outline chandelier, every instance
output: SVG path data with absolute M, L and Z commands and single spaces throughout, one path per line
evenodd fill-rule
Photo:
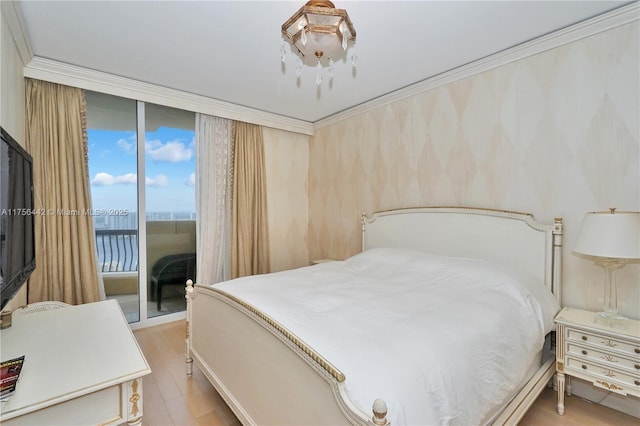
M 335 61 L 344 58 L 348 47 L 354 44 L 356 36 L 356 31 L 346 11 L 342 9 L 336 9 L 333 3 L 327 0 L 310 0 L 282 25 L 282 33 L 291 45 L 291 50 L 297 54 L 296 65 L 296 76 L 300 79 L 302 72 L 302 65 L 315 66 L 317 70 L 316 82 L 319 86 L 322 81 L 321 70 L 327 66 L 329 79 L 333 79 Z M 351 57 L 352 67 L 356 67 L 357 54 L 354 45 L 351 49 Z M 284 39 L 281 48 L 281 59 L 284 64 L 286 58 L 285 44 Z

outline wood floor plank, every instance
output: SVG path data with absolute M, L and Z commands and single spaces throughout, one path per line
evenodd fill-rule
M 602 426 L 606 425 L 627 426 L 640 426 L 640 419 L 627 415 L 626 414 L 592 402 L 576 396 L 565 396 L 565 414 L 561 416 L 556 413 L 557 396 L 556 392 L 551 388 L 546 388 L 536 402 L 518 425 L 523 426 L 554 425 L 555 426 Z
M 134 334 L 152 369 L 152 374 L 143 378 L 144 406 L 144 425 L 151 426 L 240 426 L 238 419 L 195 364 L 193 376 L 187 378 L 184 354 L 185 346 L 185 321 L 177 321 L 172 323 L 136 330 Z M 606 425 L 627 426 L 640 426 L 640 419 L 625 414 L 574 396 L 566 397 L 565 402 L 566 411 L 562 417 L 556 413 L 556 393 L 550 388 L 546 388 L 519 424 L 521 426 L 602 426 Z

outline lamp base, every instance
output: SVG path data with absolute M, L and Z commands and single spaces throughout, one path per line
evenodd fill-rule
M 595 322 L 617 328 L 626 328 L 626 324 L 627 318 L 621 315 L 616 312 L 610 312 L 602 311 L 604 312 L 599 312 L 595 315 L 594 320 Z

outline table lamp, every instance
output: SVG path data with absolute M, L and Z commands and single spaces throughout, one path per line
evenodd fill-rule
M 640 212 L 618 212 L 614 207 L 607 212 L 590 212 L 585 215 L 573 249 L 574 253 L 581 254 L 592 258 L 594 262 L 605 270 L 605 287 L 604 310 L 597 314 L 597 318 L 609 320 L 625 320 L 626 318 L 618 313 L 616 271 L 632 261 L 640 258 Z

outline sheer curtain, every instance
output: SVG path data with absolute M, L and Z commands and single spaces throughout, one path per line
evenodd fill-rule
M 270 264 L 269 255 L 268 222 L 266 198 L 266 177 L 262 128 L 256 125 L 239 122 L 235 123 L 233 181 L 232 212 L 231 278 L 269 272 Z
M 55 300 L 73 304 L 80 304 L 98 301 L 100 297 L 95 236 L 92 216 L 83 214 L 91 208 L 88 168 L 86 122 L 86 106 L 83 91 L 79 89 L 37 80 L 27 79 L 27 97 L 26 101 L 27 115 L 26 144 L 33 158 L 34 186 L 34 207 L 45 214 L 35 216 L 36 248 L 36 268 L 29 281 L 28 296 L 30 303 L 46 300 Z
M 232 164 L 233 121 L 227 119 L 196 113 L 196 207 L 197 283 L 212 284 L 228 278 L 228 249 L 230 197 L 230 168 Z

